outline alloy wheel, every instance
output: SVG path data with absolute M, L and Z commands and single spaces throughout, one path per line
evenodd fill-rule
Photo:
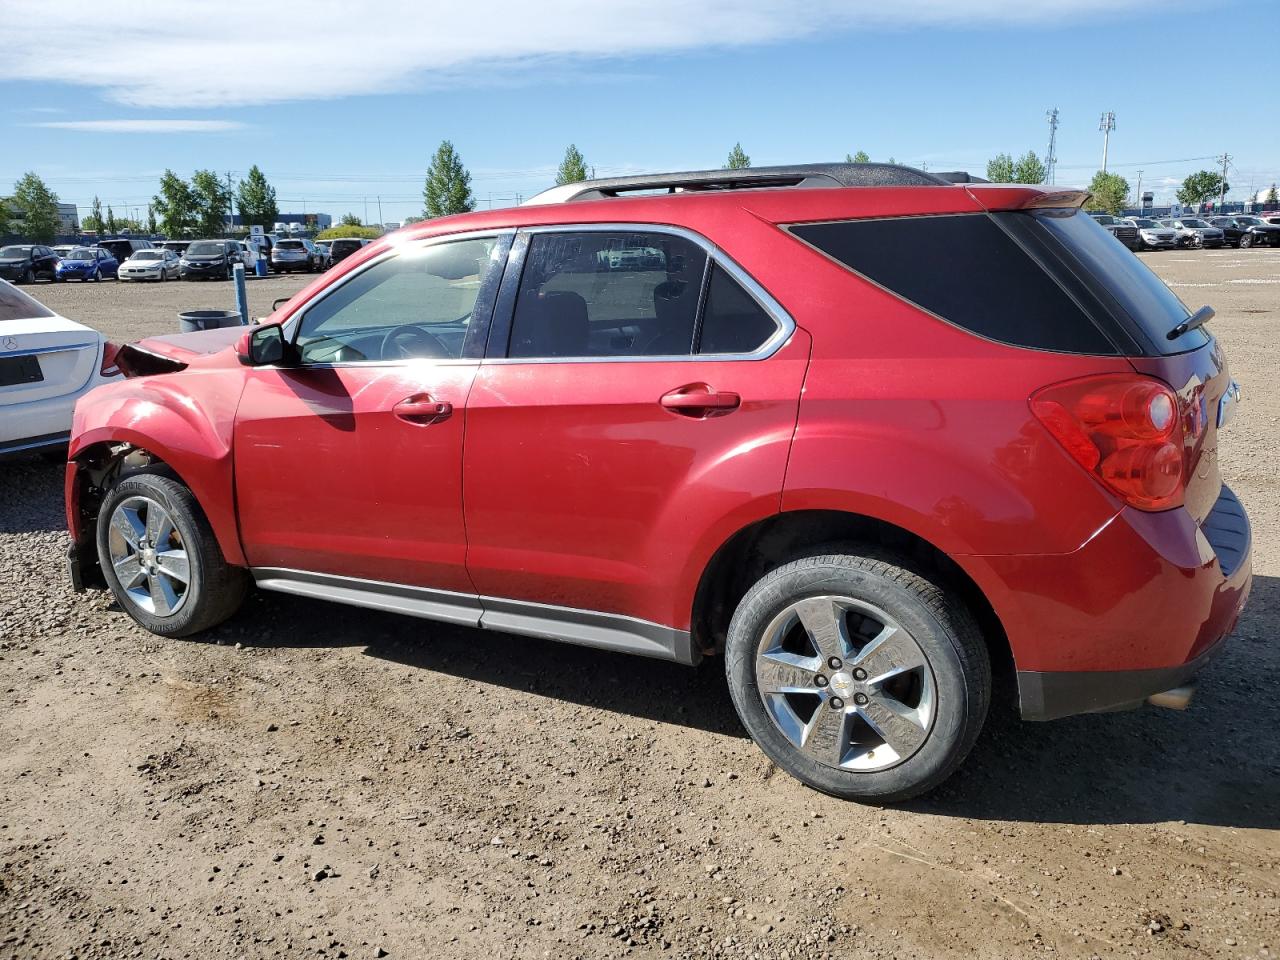
M 181 608 L 188 596 L 190 581 L 190 562 L 183 539 L 167 509 L 153 498 L 134 496 L 121 501 L 112 512 L 108 535 L 108 551 L 115 575 L 130 600 L 147 613 L 162 617 L 171 616 Z
M 909 632 L 880 607 L 851 597 L 826 595 L 802 599 L 784 608 L 765 629 L 755 657 L 755 674 L 760 697 L 773 724 L 804 756 L 825 766 L 856 772 L 884 770 L 909 758 L 925 743 L 935 718 L 936 691 L 934 677 L 924 652 Z

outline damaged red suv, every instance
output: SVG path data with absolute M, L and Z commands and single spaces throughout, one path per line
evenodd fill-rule
M 211 627 L 234 613 L 249 587 L 690 663 L 719 655 L 741 721 L 770 759 L 807 784 L 842 797 L 900 800 L 938 784 L 959 765 L 979 734 L 991 700 L 993 665 L 1013 665 L 1022 716 L 1037 720 L 1185 697 L 1189 680 L 1235 625 L 1251 584 L 1249 520 L 1218 472 L 1218 438 L 1240 396 L 1201 309 L 1194 313 L 1081 209 L 1084 193 L 990 185 L 891 165 L 786 166 L 592 181 L 555 188 L 521 207 L 428 221 L 371 244 L 252 328 L 147 339 L 119 352 L 128 379 L 96 389 L 77 405 L 65 485 L 74 582 L 109 586 L 124 609 L 152 632 L 177 638 Z

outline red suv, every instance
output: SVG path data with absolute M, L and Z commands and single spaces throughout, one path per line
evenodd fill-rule
M 721 655 L 740 719 L 768 757 L 806 783 L 836 795 L 887 802 L 929 789 L 956 769 L 980 732 L 991 698 L 993 665 L 1012 664 L 1023 717 L 1041 719 L 1187 697 L 1186 683 L 1235 625 L 1251 584 L 1249 521 L 1218 473 L 1218 437 L 1240 396 L 1201 310 L 1193 313 L 1081 208 L 1085 194 L 981 182 L 867 163 L 705 172 L 586 182 L 554 189 L 523 206 L 425 222 L 369 245 L 253 328 L 146 339 L 119 352 L 128 379 L 94 390 L 77 406 L 66 484 L 74 582 L 107 584 L 134 619 L 162 636 L 188 636 L 232 615 L 249 586 L 694 664 Z

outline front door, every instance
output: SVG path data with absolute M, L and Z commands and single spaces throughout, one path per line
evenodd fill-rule
M 698 238 L 671 229 L 634 227 L 541 229 L 520 236 L 503 287 L 488 350 L 469 397 L 464 475 L 469 571 L 480 595 L 620 615 L 687 629 L 689 567 L 737 528 L 777 510 L 808 354 L 808 341 L 770 297 L 732 264 L 711 258 Z
M 461 468 L 466 399 L 476 372 L 510 236 L 488 236 L 408 245 L 368 264 L 319 296 L 288 324 L 296 350 L 295 364 L 252 369 L 238 410 L 235 428 L 236 488 L 243 546 L 251 567 L 311 572 L 475 594 L 465 569 Z

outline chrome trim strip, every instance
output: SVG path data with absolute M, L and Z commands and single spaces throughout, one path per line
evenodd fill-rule
M 40 355 L 74 351 L 98 345 L 98 341 L 88 341 L 84 342 L 24 349 L 7 352 L 0 352 L 0 359 L 32 355 Z
M 502 598 L 478 596 L 423 587 L 284 568 L 254 567 L 249 571 L 262 589 L 453 623 L 650 657 L 691 665 L 698 663 L 702 654 L 694 648 L 690 632 L 623 615 Z
M 776 328 L 774 334 L 753 352 L 742 354 L 682 354 L 662 356 L 618 356 L 531 358 L 485 357 L 483 363 L 500 365 L 562 363 L 579 364 L 583 363 L 752 361 L 766 359 L 778 351 L 791 337 L 796 327 L 795 321 L 775 298 L 721 248 L 703 236 L 689 229 L 673 225 L 644 222 L 612 222 L 608 223 L 569 223 L 521 227 L 520 232 L 532 235 L 550 233 L 619 232 L 659 233 L 679 237 L 702 248 L 711 262 L 721 267 L 735 279 L 774 321 Z

